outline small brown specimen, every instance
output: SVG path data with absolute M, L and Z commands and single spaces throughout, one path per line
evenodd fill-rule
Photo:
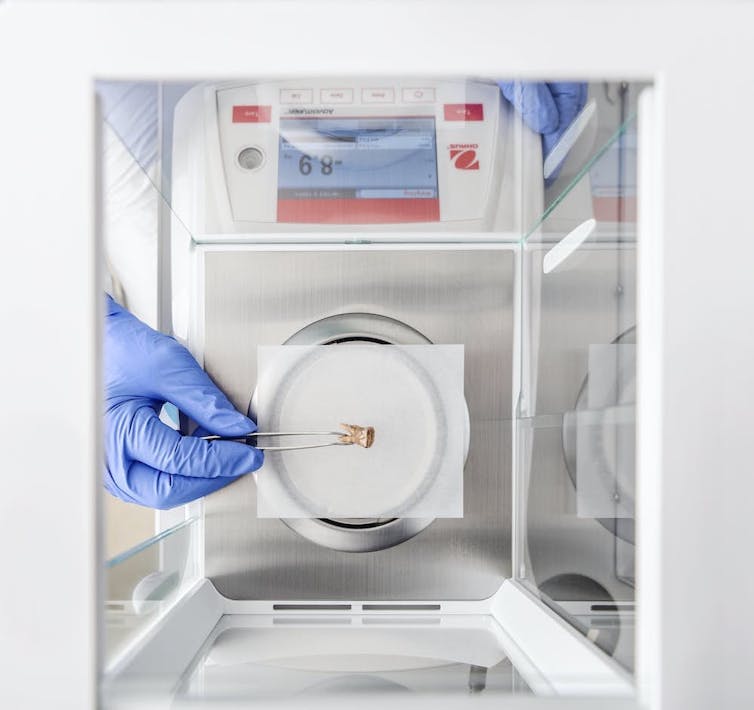
M 364 448 L 370 448 L 374 442 L 375 430 L 373 426 L 364 427 L 356 425 L 342 423 L 341 426 L 347 433 L 340 435 L 340 441 L 345 444 L 355 444 Z

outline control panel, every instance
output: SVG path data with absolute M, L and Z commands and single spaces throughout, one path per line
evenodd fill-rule
M 330 228 L 346 225 L 388 229 L 387 225 L 484 230 L 492 229 L 513 132 L 510 108 L 503 102 L 497 83 L 471 80 L 346 79 L 340 78 L 277 81 L 237 84 L 203 85 L 193 90 L 177 105 L 174 147 L 174 168 L 180 181 L 184 169 L 193 175 L 194 197 L 187 210 L 204 224 L 192 224 L 192 230 L 204 233 L 243 233 Z
M 496 147 L 500 125 L 500 94 L 496 84 L 464 81 L 453 82 L 339 81 L 277 82 L 233 87 L 217 90 L 217 121 L 223 165 L 233 219 L 237 222 L 270 222 L 294 224 L 384 224 L 427 223 L 483 219 L 495 171 Z

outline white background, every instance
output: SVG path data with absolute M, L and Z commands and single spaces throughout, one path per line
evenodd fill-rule
M 654 232 L 642 234 L 640 383 L 640 572 L 638 680 L 642 700 L 655 708 L 744 707 L 753 703 L 754 574 L 752 565 L 754 361 L 754 230 L 752 226 L 754 134 L 754 7 L 748 3 L 557 2 L 280 2 L 0 3 L 0 226 L 3 250 L 0 258 L 2 490 L 0 497 L 0 640 L 0 691 L 3 707 L 93 707 L 96 695 L 96 618 L 97 498 L 100 490 L 98 334 L 100 307 L 94 213 L 93 78 L 190 78 L 209 76 L 351 73 L 469 74 L 498 76 L 655 79 L 655 140 L 659 167 L 652 169 L 656 212 L 646 220 Z

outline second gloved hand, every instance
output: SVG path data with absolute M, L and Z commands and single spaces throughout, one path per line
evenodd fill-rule
M 503 95 L 521 115 L 525 123 L 535 132 L 541 134 L 543 159 L 548 156 L 563 134 L 586 104 L 588 89 L 587 83 L 573 82 L 500 82 L 499 85 Z M 556 178 L 562 164 L 557 167 L 545 184 L 549 184 Z
M 191 436 L 183 436 L 159 420 L 159 412 L 165 402 L 172 403 L 210 433 L 226 436 L 242 436 L 257 430 L 254 422 L 238 412 L 185 348 L 173 339 L 150 328 L 107 296 L 105 334 L 105 449 L 106 459 L 105 488 L 119 499 L 165 510 L 189 502 L 219 489 L 262 465 L 264 456 L 259 450 L 241 443 L 221 441 L 207 441 Z

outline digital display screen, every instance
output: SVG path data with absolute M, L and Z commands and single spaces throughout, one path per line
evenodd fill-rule
M 365 118 L 298 118 L 281 118 L 278 169 L 278 222 L 319 223 L 390 223 L 439 221 L 439 212 L 435 122 L 433 117 Z

